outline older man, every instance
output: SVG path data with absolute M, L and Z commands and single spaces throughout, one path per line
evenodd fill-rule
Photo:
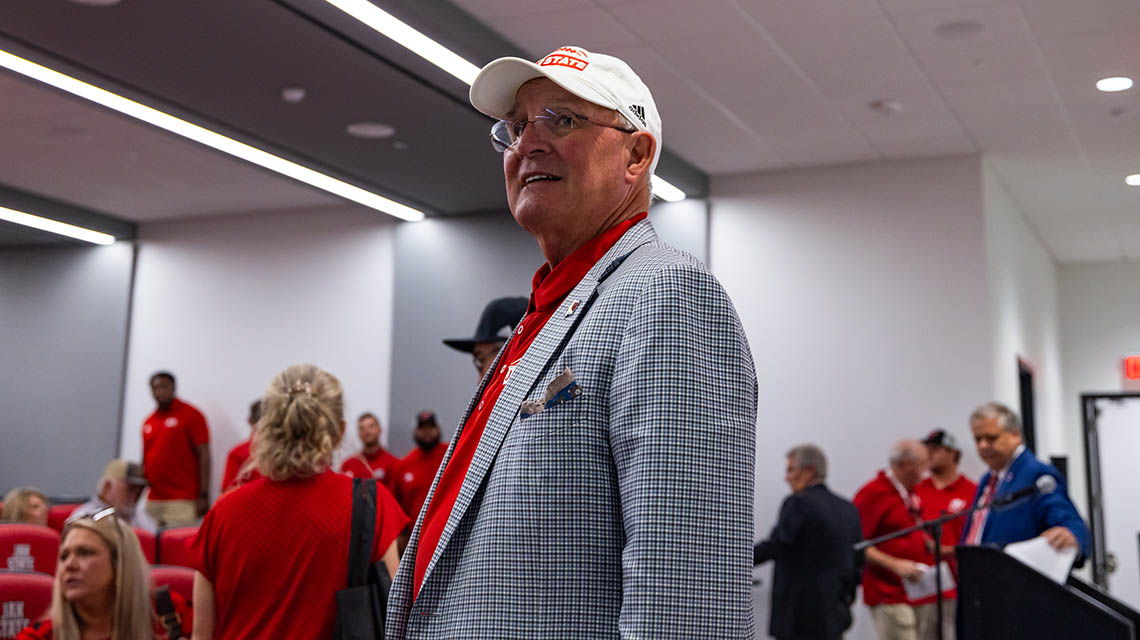
M 881 640 L 915 640 L 926 635 L 926 631 L 936 619 L 937 612 L 930 606 L 917 606 L 908 599 L 902 580 L 918 579 L 933 559 L 927 549 L 927 538 L 921 530 L 869 547 L 866 551 L 866 566 L 863 578 L 863 594 Z M 860 514 L 863 535 L 868 540 L 905 529 L 914 525 L 920 517 L 920 503 L 914 492 L 928 466 L 928 454 L 924 445 L 914 440 L 902 440 L 894 446 L 889 457 L 889 470 L 883 471 L 858 491 L 853 501 Z
M 114 508 L 116 516 L 135 527 L 153 532 L 157 531 L 157 524 L 145 513 L 137 509 L 137 504 L 148 482 L 140 465 L 121 459 L 114 459 L 108 465 L 97 483 L 95 494 L 86 502 L 73 511 L 67 519 L 68 523 L 83 517 L 89 517 L 109 508 Z
M 395 580 L 387 607 L 390 638 L 740 638 L 754 635 L 750 589 L 756 380 L 747 341 L 728 296 L 701 263 L 661 243 L 646 216 L 650 203 L 650 181 L 661 147 L 661 123 L 650 92 L 624 61 L 575 47 L 563 47 L 535 63 L 510 57 L 488 63 L 471 86 L 471 101 L 477 109 L 500 120 L 492 129 L 493 145 L 503 153 L 508 205 L 517 222 L 535 237 L 547 261 L 535 274 L 528 311 L 478 387 L 429 494 Z
M 779 640 L 831 640 L 840 638 L 853 621 L 849 610 L 862 574 L 863 554 L 854 552 L 853 546 L 862 539 L 859 513 L 849 501 L 832 493 L 826 486 L 827 462 L 823 453 L 816 445 L 806 444 L 795 447 L 788 452 L 785 479 L 792 491 L 782 504 L 777 522 L 768 538 L 754 548 L 754 563 L 758 564 L 771 560 L 775 560 L 769 633 Z
M 1013 410 L 999 403 L 988 403 L 975 410 L 969 420 L 979 456 L 990 468 L 980 481 L 975 503 L 981 506 L 969 518 L 962 536 L 964 544 L 1005 544 L 1043 536 L 1054 548 L 1061 549 L 1079 546 L 1082 555 L 1089 556 L 1091 535 L 1088 528 L 1077 512 L 1068 495 L 1064 480 L 1057 469 L 1051 465 L 1038 461 L 1022 442 L 1021 424 Z M 994 500 L 1034 486 L 1038 478 L 1050 474 L 1056 481 L 1056 489 L 1048 494 L 1034 496 L 997 511 L 985 507 Z

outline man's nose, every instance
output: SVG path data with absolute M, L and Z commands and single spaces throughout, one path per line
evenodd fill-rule
M 526 125 L 518 138 L 513 148 L 515 152 L 520 155 L 528 155 L 536 151 L 542 152 L 548 149 L 548 143 L 546 139 L 545 132 L 540 130 L 545 126 L 536 121 L 531 121 Z

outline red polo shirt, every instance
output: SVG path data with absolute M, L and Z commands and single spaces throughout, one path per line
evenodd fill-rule
M 232 448 L 228 454 L 223 476 L 222 489 L 223 493 L 262 476 L 256 469 L 251 469 L 248 476 L 239 478 L 239 472 L 251 456 L 251 440 L 247 440 Z
M 142 429 L 144 472 L 150 484 L 149 500 L 196 500 L 199 495 L 199 465 L 195 447 L 209 443 L 209 432 L 204 416 L 193 406 L 175 398 L 167 411 L 158 409 L 147 418 Z
M 389 487 L 404 511 L 413 522 L 417 519 L 448 446 L 448 442 L 440 442 L 430 451 L 426 453 L 418 446 L 397 463 L 393 471 L 393 475 Z
M 899 491 L 884 472 L 880 471 L 876 478 L 859 490 L 853 501 L 860 515 L 864 539 L 871 539 L 916 525 L 916 516 L 921 515 L 921 504 L 917 513 L 912 513 L 904 501 Z M 886 569 L 867 563 L 864 570 L 863 585 L 864 599 L 867 605 L 909 603 L 900 578 Z M 875 546 L 887 555 L 932 565 L 932 557 L 926 552 L 925 535 L 921 530 Z
M 978 486 L 962 474 L 954 482 L 942 489 L 938 489 L 934 486 L 933 479 L 928 477 L 915 486 L 915 493 L 921 501 L 922 519 L 928 520 L 940 517 L 944 512 L 951 513 L 966 511 L 972 503 Z M 942 546 L 954 546 L 959 543 L 968 517 L 963 516 L 942 524 Z M 956 577 L 956 563 L 953 558 L 947 558 L 952 571 Z M 947 596 L 956 597 L 956 591 Z
M 647 216 L 643 212 L 630 219 L 613 226 L 577 249 L 552 269 L 548 263 L 539 268 L 532 281 L 533 290 L 527 312 L 516 328 L 514 337 L 499 361 L 499 367 L 485 388 L 478 404 L 469 417 L 425 514 L 415 558 L 414 593 L 418 595 L 427 567 L 430 563 L 492 411 L 507 381 L 542 328 L 569 293 L 632 226 Z
M 359 478 L 370 478 L 374 477 L 386 486 L 390 487 L 395 467 L 400 460 L 381 447 L 374 452 L 370 454 L 362 450 L 342 463 L 340 471 L 351 476 Z

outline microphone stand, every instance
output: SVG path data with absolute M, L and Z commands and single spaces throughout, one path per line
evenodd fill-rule
M 943 601 L 942 576 L 940 568 L 942 560 L 941 545 L 942 527 L 946 523 L 971 514 L 981 508 L 987 508 L 992 512 L 1006 509 L 1026 499 L 1039 494 L 1035 492 L 1009 500 L 1011 496 L 993 497 L 986 505 L 976 504 L 960 512 L 945 512 L 939 517 L 925 521 L 919 521 L 913 526 L 855 544 L 853 548 L 858 552 L 881 543 L 908 535 L 916 531 L 924 530 L 934 539 L 934 550 L 936 594 L 937 636 L 938 640 L 943 640 Z

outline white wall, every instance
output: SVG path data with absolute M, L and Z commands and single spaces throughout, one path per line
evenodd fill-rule
M 152 372 L 167 368 L 177 376 L 179 395 L 202 410 L 209 422 L 214 466 L 210 493 L 216 497 L 227 450 L 248 436 L 246 418 L 249 402 L 261 396 L 275 374 L 290 364 L 311 362 L 335 374 L 343 384 L 349 429 L 342 452 L 360 447 L 351 421 L 357 412 L 370 409 L 383 418 L 388 413 L 393 291 L 393 223 L 380 214 L 327 210 L 243 215 L 141 226 L 122 427 L 122 454 L 135 460 L 141 456 L 140 425 L 154 407 L 147 381 Z
M 1079 394 L 1086 393 L 1123 391 L 1121 359 L 1128 355 L 1140 355 L 1140 262 L 1116 262 L 1116 263 L 1063 265 L 1059 270 L 1062 348 L 1062 355 L 1065 367 L 1063 424 L 1067 436 L 1071 465 L 1075 460 L 1079 465 L 1079 473 L 1074 474 L 1072 496 L 1082 514 L 1087 514 L 1087 496 L 1084 478 L 1084 441 Z
M 1070 448 L 1063 419 L 1063 392 L 1057 267 L 1038 236 L 1027 224 L 1024 216 L 988 163 L 984 163 L 984 190 L 991 321 L 993 332 L 993 398 L 1020 412 L 1020 393 L 1017 362 L 1019 356 L 1030 365 L 1034 375 L 1037 456 L 1045 460 L 1054 455 L 1068 455 L 1070 480 L 1080 479 L 1083 487 L 1083 463 Z
M 975 405 L 990 397 L 992 381 L 985 241 L 980 159 L 964 158 L 866 165 L 713 179 L 711 213 L 711 265 L 737 306 L 750 341 L 759 376 L 756 503 L 756 538 L 767 536 L 788 489 L 782 481 L 785 450 L 804 441 L 818 443 L 830 457 L 829 486 L 848 498 L 885 463 L 890 446 L 901 437 L 920 437 L 934 427 L 947 428 L 967 443 L 966 416 Z M 766 634 L 770 593 L 770 568 L 760 571 L 765 584 L 756 591 L 757 623 Z M 874 637 L 864 605 L 856 605 L 856 625 L 848 637 L 857 640 Z M 976 478 L 982 466 L 969 451 L 963 460 L 965 471 Z

